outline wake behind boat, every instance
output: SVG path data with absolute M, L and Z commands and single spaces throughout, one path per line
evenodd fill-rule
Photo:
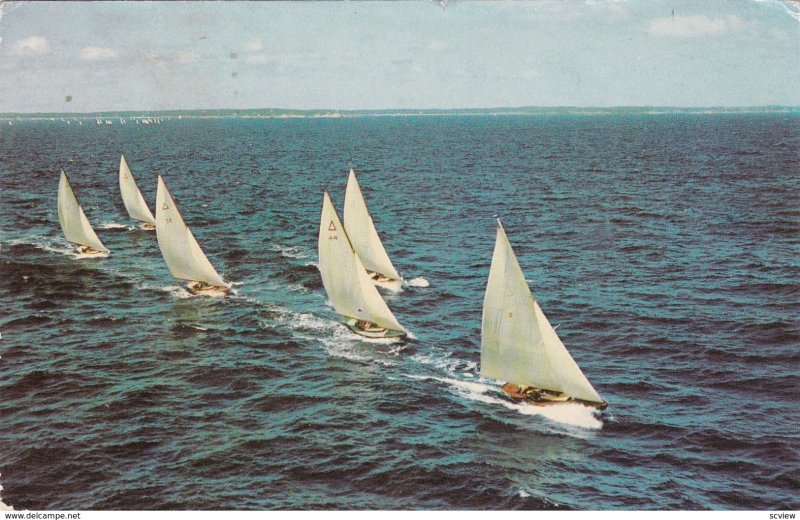
M 119 175 L 119 182 L 121 195 L 126 209 L 130 217 L 135 220 L 142 222 L 141 229 L 146 230 L 155 230 L 156 222 L 155 218 L 146 203 L 137 185 L 125 158 L 122 154 L 120 158 Z
M 93 256 L 107 256 L 110 252 L 99 239 L 88 221 L 65 172 L 61 168 L 57 204 L 59 222 L 67 240 L 78 245 L 77 252 L 84 255 Z
M 187 288 L 193 295 L 224 296 L 230 294 L 230 285 L 225 283 L 206 257 L 184 220 L 162 177 L 159 175 L 156 199 L 156 230 L 159 246 L 166 263 L 172 275 L 176 278 L 190 281 Z
M 496 240 L 483 307 L 481 354 L 481 376 L 506 381 L 501 389 L 515 400 L 523 401 L 539 406 L 547 406 L 568 403 L 576 403 L 602 410 L 608 405 L 594 389 L 567 350 L 543 313 L 529 288 L 503 228 L 498 219 Z
M 354 171 L 351 167 L 346 190 L 344 208 L 344 224 L 351 241 L 353 248 L 358 255 L 374 284 L 397 292 L 402 288 L 403 280 L 391 262 L 379 237 L 371 217 Z
M 327 192 L 325 191 L 321 216 L 319 235 L 319 268 L 325 290 L 337 313 L 343 316 L 348 327 L 354 332 L 363 336 L 373 338 L 389 338 L 406 336 L 406 332 L 396 319 L 377 290 L 351 243 L 349 236 L 342 224 Z

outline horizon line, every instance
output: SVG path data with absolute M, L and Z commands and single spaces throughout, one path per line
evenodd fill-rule
M 652 110 L 687 111 L 800 111 L 800 105 L 766 104 L 768 105 L 723 105 L 693 106 L 665 105 L 625 105 L 603 106 L 561 105 L 533 105 L 490 107 L 434 108 L 380 108 L 358 109 L 316 108 L 289 108 L 273 107 L 251 108 L 185 108 L 163 109 L 115 109 L 78 112 L 55 112 L 51 111 L 23 112 L 0 112 L 0 117 L 5 119 L 15 116 L 53 115 L 97 117 L 104 115 L 138 113 L 168 113 L 176 115 L 184 113 L 211 112 L 224 112 L 228 113 L 241 112 L 267 112 L 275 114 L 308 113 L 339 114 L 402 114 L 472 112 L 572 111 L 631 111 Z

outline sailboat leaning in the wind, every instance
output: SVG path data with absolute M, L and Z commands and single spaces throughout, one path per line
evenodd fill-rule
M 481 376 L 506 381 L 501 389 L 514 399 L 541 406 L 569 403 L 577 403 L 602 410 L 608 405 L 597 393 L 567 350 L 546 318 L 532 294 L 499 219 L 496 240 L 483 307 L 481 353 Z
M 137 185 L 130 169 L 123 154 L 121 154 L 119 172 L 119 184 L 123 202 L 127 211 L 131 218 L 142 222 L 140 227 L 144 230 L 155 230 L 156 221 L 145 201 Z
M 159 175 L 156 199 L 156 229 L 158 244 L 167 265 L 172 275 L 176 278 L 190 281 L 187 288 L 193 295 L 224 296 L 230 293 L 230 285 L 225 283 L 206 257 L 184 220 L 162 177 Z
M 359 184 L 353 169 L 351 167 L 346 190 L 343 215 L 345 227 L 354 249 L 362 262 L 374 284 L 396 291 L 401 289 L 403 280 L 394 267 L 386 252 L 380 239 L 368 210 Z
M 377 290 L 351 243 L 349 236 L 342 224 L 327 192 L 325 191 L 321 216 L 319 235 L 319 268 L 325 290 L 337 313 L 343 316 L 348 327 L 354 332 L 363 336 L 373 338 L 392 338 L 405 336 L 406 332 L 396 319 Z
M 61 169 L 57 205 L 59 222 L 67 240 L 78 245 L 77 252 L 88 256 L 107 256 L 110 252 L 100 241 L 85 215 L 73 190 L 68 178 L 63 169 Z

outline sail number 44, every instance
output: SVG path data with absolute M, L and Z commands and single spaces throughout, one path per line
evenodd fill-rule
M 338 240 L 338 236 L 334 234 L 328 236 L 328 240 Z

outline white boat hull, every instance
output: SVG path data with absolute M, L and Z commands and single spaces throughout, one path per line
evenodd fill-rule
M 536 406 L 551 406 L 563 404 L 579 404 L 588 407 L 603 410 L 608 406 L 606 402 L 593 402 L 574 398 L 567 395 L 542 389 L 533 388 L 529 388 L 524 391 L 517 385 L 510 383 L 506 383 L 501 388 L 502 391 L 514 400 L 524 402 Z
M 375 326 L 364 329 L 358 326 L 358 320 L 354 318 L 349 318 L 346 323 L 350 330 L 362 336 L 370 338 L 398 338 L 405 337 L 406 333 L 402 331 L 388 329 Z
M 109 256 L 107 252 L 97 250 L 85 245 L 81 245 L 76 248 L 77 253 L 89 257 L 104 257 Z
M 383 276 L 379 273 L 368 271 L 368 274 L 372 282 L 375 286 L 384 288 L 390 290 L 394 292 L 401 292 L 404 281 L 403 279 L 395 279 Z
M 202 282 L 194 281 L 187 284 L 187 290 L 192 294 L 198 296 L 224 297 L 230 294 L 230 288 L 204 284 Z

